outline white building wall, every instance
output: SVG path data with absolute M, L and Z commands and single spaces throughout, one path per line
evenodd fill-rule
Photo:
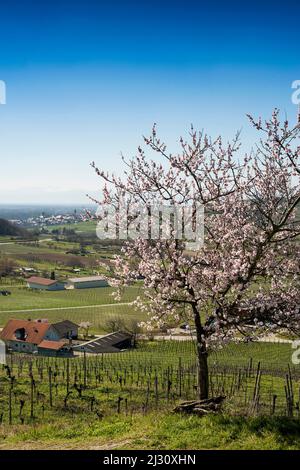
M 27 353 L 31 353 L 35 351 L 37 351 L 37 346 L 31 343 L 29 343 L 18 341 L 10 341 L 9 340 L 8 345 L 12 350 Z

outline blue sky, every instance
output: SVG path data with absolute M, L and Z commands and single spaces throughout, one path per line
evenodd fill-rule
M 66 1 L 12 1 L 0 5 L 0 79 L 5 81 L 7 88 L 7 104 L 0 107 L 0 203 L 42 203 L 85 203 L 87 192 L 95 194 L 100 183 L 88 165 L 94 159 L 100 167 L 120 172 L 120 152 L 132 157 L 143 135 L 148 133 L 155 121 L 163 138 L 176 150 L 179 136 L 186 133 L 191 123 L 213 135 L 220 134 L 229 139 L 241 127 L 244 149 L 248 150 L 257 136 L 247 123 L 246 112 L 267 117 L 276 105 L 293 121 L 297 111 L 291 101 L 291 83 L 300 78 L 299 23 L 300 6 L 295 2 L 243 2 L 149 1 Z

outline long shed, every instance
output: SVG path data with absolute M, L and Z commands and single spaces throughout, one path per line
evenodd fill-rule
M 86 342 L 81 344 L 75 345 L 73 348 L 74 351 L 92 353 L 96 354 L 107 353 L 119 352 L 123 350 L 130 349 L 133 345 L 133 336 L 129 333 L 121 331 L 116 331 L 118 332 L 111 333 Z
M 92 276 L 88 277 L 82 277 L 72 278 L 68 279 L 68 281 L 66 287 L 68 289 L 78 289 L 91 288 L 106 287 L 109 285 L 106 279 L 103 278 L 99 276 Z

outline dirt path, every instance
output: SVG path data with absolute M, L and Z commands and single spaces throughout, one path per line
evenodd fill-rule
M 131 440 L 132 439 L 127 439 L 125 440 L 108 442 L 102 445 L 94 446 L 90 446 L 89 445 L 88 450 L 110 450 L 117 449 L 126 445 L 130 444 Z
M 125 446 L 128 446 L 132 441 L 132 439 L 125 439 L 112 441 L 108 441 L 99 445 L 96 438 L 87 443 L 85 440 L 69 442 L 64 441 L 62 442 L 57 442 L 33 441 L 27 440 L 23 442 L 11 443 L 7 443 L 3 442 L 0 446 L 0 450 L 92 450 L 96 451 L 101 450 L 108 450 L 119 449 Z

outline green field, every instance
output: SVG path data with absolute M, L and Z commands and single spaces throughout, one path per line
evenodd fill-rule
M 3 237 L 1 237 L 0 242 L 0 253 L 3 254 L 8 255 L 17 254 L 36 253 L 40 253 L 44 251 L 45 251 L 45 245 L 48 251 L 48 249 L 47 245 L 36 243 L 38 242 L 22 242 L 7 240 L 9 241 L 3 241 Z
M 22 287 L 10 287 L 11 295 L 6 297 L 0 297 L 0 313 L 9 310 L 24 310 L 48 308 L 78 307 L 83 306 L 110 304 L 117 304 L 112 295 L 114 289 L 109 287 L 86 289 L 77 289 L 57 291 L 42 291 L 29 289 L 26 286 Z M 141 290 L 138 286 L 127 288 L 124 293 L 120 302 L 125 303 L 132 302 L 137 296 L 141 294 Z
M 300 429 L 299 420 L 282 417 L 252 417 L 232 416 L 225 414 L 216 416 L 212 415 L 199 418 L 195 416 L 180 416 L 161 411 L 156 411 L 145 415 L 141 412 L 131 416 L 121 415 L 110 416 L 98 419 L 87 414 L 68 416 L 62 413 L 34 426 L 21 425 L 10 427 L 0 426 L 0 449 L 7 450 L 31 450 L 35 449 L 46 450 L 112 450 L 116 449 L 129 450 L 139 449 L 156 450 L 197 450 L 300 450 Z
M 96 235 L 96 228 L 97 222 L 95 221 L 88 221 L 84 222 L 80 222 L 72 224 L 56 225 L 47 227 L 50 233 L 54 230 L 59 230 L 68 229 L 73 230 L 77 233 L 82 234 L 92 234 Z

